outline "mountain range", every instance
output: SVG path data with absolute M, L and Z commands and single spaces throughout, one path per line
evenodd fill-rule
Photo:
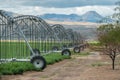
M 70 22 L 68 21 L 73 22 L 95 22 L 95 23 L 99 22 L 104 19 L 104 17 L 100 15 L 100 14 L 95 11 L 89 11 L 83 14 L 84 15 L 70 14 L 69 15 L 63 14 L 50 14 L 46 13 L 48 14 L 38 15 L 38 17 L 39 17 L 46 20 L 55 21 L 65 21 L 63 22 L 67 21 Z M 14 17 L 15 17 L 19 15 L 20 15 L 22 14 L 12 13 L 14 12 L 3 11 L 8 15 Z M 108 21 L 112 21 L 110 20 L 108 19 Z
M 90 11 L 86 12 L 86 13 L 82 15 L 72 14 L 68 15 L 64 14 L 49 14 L 37 15 L 40 17 L 46 20 L 60 21 L 72 21 L 77 22 L 75 21 L 80 22 L 98 22 L 104 18 L 104 17 L 99 14 L 95 11 Z

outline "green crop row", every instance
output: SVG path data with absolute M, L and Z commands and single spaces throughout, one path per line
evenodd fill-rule
M 25 58 L 30 56 L 30 51 L 25 42 L 0 42 L 0 58 L 14 58 L 12 57 L 17 58 Z M 50 42 L 29 42 L 32 48 L 35 49 L 36 48 L 40 50 L 40 52 L 47 51 L 48 51 L 52 50 L 53 46 L 56 46 L 60 48 L 63 46 L 59 43 L 61 42 L 54 42 L 56 43 Z
M 30 62 L 10 62 L 6 63 L 0 64 L 0 74 L 5 75 L 21 74 L 26 71 L 40 71 L 40 69 L 36 69 Z M 46 60 L 47 64 L 47 65 L 52 64 L 56 62 L 58 62 L 64 59 L 68 59 L 71 57 L 67 56 L 63 56 L 59 53 L 52 53 L 54 54 L 50 54 L 43 56 Z

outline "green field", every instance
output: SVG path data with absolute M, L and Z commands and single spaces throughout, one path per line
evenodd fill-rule
M 31 53 L 29 49 L 24 41 L 18 41 L 20 42 L 14 41 L 11 42 L 7 41 L 0 41 L 0 59 L 18 58 L 21 59 L 19 58 L 23 59 L 23 58 L 25 59 L 30 57 L 30 53 Z M 36 71 L 37 70 L 37 71 L 40 69 L 37 69 L 29 62 L 6 62 L 8 63 L 4 63 L 0 64 L 0 74 L 4 74 L 2 75 L 9 74 L 21 74 L 26 71 L 32 71 L 32 70 Z M 60 48 L 64 45 L 66 45 L 70 43 L 68 42 L 67 41 L 63 43 L 64 42 L 49 42 L 51 41 L 45 42 L 47 41 L 41 42 L 37 42 L 37 41 L 35 42 L 29 42 L 30 46 L 34 49 L 36 48 L 39 49 L 42 54 L 45 54 L 41 51 L 51 51 L 53 46 L 56 46 Z M 61 60 L 71 58 L 68 56 L 62 56 L 61 53 L 50 53 L 52 54 L 48 54 L 43 56 L 45 59 L 48 65 L 49 64 L 53 64 L 53 63 L 61 61 Z
M 14 58 L 12 57 L 17 58 L 25 58 L 29 56 L 30 56 L 30 51 L 28 47 L 27 47 L 25 42 L 22 41 L 18 42 L 14 41 L 14 42 L 13 42 L 4 41 L 0 42 L 0 57 L 3 58 Z M 36 48 L 40 50 L 41 54 L 44 50 L 44 52 L 47 51 L 45 52 L 50 51 L 51 51 L 53 46 L 59 46 L 57 47 L 61 48 L 63 44 L 67 44 L 66 45 L 70 43 L 68 42 L 63 43 L 57 42 L 52 42 L 48 41 L 50 42 L 29 42 L 31 47 L 34 49 Z

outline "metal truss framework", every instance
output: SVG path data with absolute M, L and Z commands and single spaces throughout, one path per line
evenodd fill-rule
M 61 46 L 66 45 L 67 45 L 68 48 L 71 45 L 69 44 L 73 45 L 80 44 L 81 42 L 81 37 L 80 33 L 76 32 L 71 29 L 65 29 L 62 25 L 58 24 L 51 26 L 42 19 L 36 16 L 30 15 L 21 15 L 14 17 L 9 15 L 6 11 L 0 10 L 0 50 L 0 59 L 5 58 L 27 58 L 25 57 L 30 56 L 30 52 L 34 54 L 33 49 L 37 48 L 38 49 L 42 52 L 45 53 L 51 51 L 53 46 L 57 45 L 56 41 L 57 42 L 60 43 Z

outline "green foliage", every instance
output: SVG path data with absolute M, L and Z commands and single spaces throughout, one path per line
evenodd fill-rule
M 8 62 L 10 63 L 6 63 L 0 64 L 0 73 L 4 75 L 20 74 L 21 74 L 26 71 L 34 71 L 32 70 L 36 71 L 40 71 L 40 69 L 36 69 L 30 62 Z M 47 62 L 47 64 L 52 64 L 56 62 L 58 62 L 64 59 L 68 59 L 71 57 L 67 56 L 63 56 L 59 53 L 52 53 L 54 54 L 50 54 L 43 56 L 46 60 Z
M 71 57 L 67 56 L 62 56 L 61 54 L 57 53 L 52 53 L 54 54 L 49 54 L 45 56 L 44 56 L 47 62 L 47 64 L 52 64 L 56 62 L 58 62 L 64 59 L 69 59 Z
M 0 71 L 3 75 L 10 74 L 8 75 L 13 74 L 21 74 L 25 71 L 35 70 L 34 66 L 30 63 L 28 62 L 10 62 L 8 63 L 0 64 Z
M 101 43 L 98 41 L 93 41 L 95 42 L 90 42 L 89 45 L 92 46 L 101 46 Z
M 107 25 L 103 25 L 98 28 L 99 35 L 98 36 L 100 42 L 104 44 L 119 44 L 120 42 L 120 35 L 119 34 L 120 30 L 120 26 L 118 24 L 112 25 L 113 24 L 109 24 Z

